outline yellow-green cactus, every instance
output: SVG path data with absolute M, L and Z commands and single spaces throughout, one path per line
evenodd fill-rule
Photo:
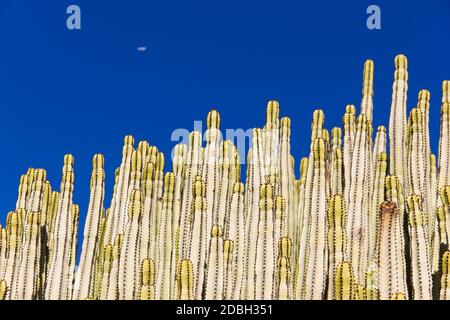
M 273 277 L 275 266 L 274 229 L 273 217 L 274 199 L 274 187 L 268 183 L 260 186 L 259 219 L 257 227 L 256 263 L 255 264 L 255 299 L 260 300 L 269 300 L 272 298 L 273 286 Z
M 141 266 L 140 285 L 139 300 L 155 300 L 155 289 L 154 285 L 155 277 L 155 272 L 153 260 L 149 259 L 144 259 Z
M 336 267 L 333 280 L 334 280 L 334 293 L 333 300 L 353 300 L 355 296 L 355 289 L 354 276 L 351 264 L 347 261 L 342 261 Z
M 242 283 L 242 278 L 244 274 L 244 267 L 243 267 L 245 251 L 245 222 L 244 191 L 244 184 L 236 181 L 233 186 L 230 210 L 230 216 L 228 221 L 229 225 L 227 228 L 228 234 L 227 236 L 230 241 L 233 241 L 233 249 L 231 253 L 232 254 L 229 268 L 230 268 L 230 274 L 228 283 L 224 291 L 224 295 L 226 299 L 239 299 Z
M 6 281 L 2 279 L 1 281 L 0 279 L 0 301 L 3 300 L 5 300 L 7 292 L 7 290 Z
M 193 208 L 191 214 L 192 236 L 190 242 L 190 246 L 191 250 L 189 256 L 193 266 L 193 270 L 195 277 L 195 282 L 193 285 L 193 294 L 196 299 L 201 299 L 203 295 L 203 287 L 205 272 L 205 268 L 207 252 L 207 238 L 208 236 L 206 228 L 206 211 L 207 207 L 206 198 L 206 187 L 204 182 L 201 178 L 201 176 L 197 176 L 193 190 L 194 196 Z
M 346 216 L 346 212 L 344 200 L 341 195 L 338 194 L 331 197 L 328 202 L 328 254 L 328 299 L 332 300 L 334 291 L 334 281 L 331 281 L 333 278 L 335 270 L 340 263 L 346 260 L 346 249 L 347 247 L 345 231 Z
M 326 154 L 324 138 L 316 138 L 312 144 L 311 167 L 311 176 L 311 181 L 307 183 L 304 209 L 303 226 L 301 236 L 297 279 L 295 291 L 297 299 L 322 299 L 325 291 L 327 273 L 328 269 L 327 264 L 328 260 L 327 243 L 327 226 L 326 205 L 327 188 L 328 182 L 326 178 L 326 171 L 325 167 L 327 152 Z
M 193 281 L 194 283 L 193 275 L 192 262 L 188 259 L 181 259 L 178 266 L 177 277 L 176 275 L 177 281 L 177 300 L 194 300 L 193 291 Z
M 73 164 L 74 160 L 71 155 L 64 156 L 64 164 L 62 176 L 61 189 L 56 212 L 56 219 L 54 228 L 58 233 L 54 231 L 52 235 L 53 236 L 54 246 L 51 253 L 46 290 L 44 298 L 53 300 L 58 299 L 67 299 L 68 286 L 68 277 L 70 270 L 70 256 L 72 252 L 71 240 L 72 236 L 72 203 L 74 180 Z
M 396 56 L 395 61 L 395 68 L 391 110 L 389 124 L 390 166 L 389 166 L 391 175 L 397 176 L 399 181 L 406 191 L 410 188 L 406 185 L 407 173 L 407 166 L 406 137 L 406 111 L 408 84 L 408 62 L 407 57 L 401 54 Z
M 134 189 L 131 194 L 128 210 L 128 222 L 125 231 L 120 258 L 118 279 L 119 297 L 121 299 L 129 300 L 136 299 L 138 294 L 139 276 L 139 269 L 140 269 L 138 240 L 139 238 L 139 226 L 142 210 L 142 197 L 139 189 Z
M 205 294 L 205 299 L 210 300 L 221 300 L 223 295 L 223 277 L 224 257 L 223 234 L 223 230 L 221 226 L 217 225 L 213 225 L 211 232 L 211 239 L 210 243 L 209 256 L 205 279 L 206 283 Z
M 174 174 L 170 172 L 166 173 L 164 187 L 163 204 L 161 214 L 161 220 L 159 224 L 158 240 L 157 273 L 156 283 L 155 284 L 157 289 L 156 294 L 156 299 L 161 300 L 169 300 L 172 294 L 173 285 L 171 275 L 172 262 L 171 257 L 172 253 L 173 233 L 172 229 L 173 225 L 172 219 L 173 215 L 174 187 Z
M 278 254 L 276 270 L 275 279 L 275 285 L 273 295 L 273 299 L 284 300 L 290 300 L 292 293 L 292 277 L 291 273 L 292 257 L 292 242 L 290 238 L 286 237 L 282 237 L 278 242 Z
M 11 287 L 12 290 L 11 295 L 12 299 L 27 300 L 36 299 L 40 269 L 40 249 L 41 245 L 40 228 L 40 216 L 39 212 L 30 212 L 27 217 L 23 247 L 22 252 L 22 259 L 18 271 L 18 275 Z
M 423 211 L 421 198 L 416 195 L 410 195 L 407 200 L 409 216 L 410 236 L 410 248 L 412 271 L 413 297 L 416 300 L 430 300 L 432 296 L 431 263 L 427 229 L 427 218 Z
M 441 261 L 441 273 L 442 271 L 440 282 L 440 300 L 450 300 L 450 252 L 446 250 L 443 254 Z
M 443 81 L 439 151 L 437 158 L 431 153 L 430 120 L 430 91 L 419 91 L 417 104 L 406 118 L 408 81 L 407 58 L 399 54 L 396 59 L 389 128 L 378 126 L 374 141 L 372 123 L 375 118 L 373 104 L 374 62 L 368 59 L 364 65 L 360 114 L 353 105 L 346 105 L 342 126 L 327 131 L 323 109 L 314 111 L 312 119 L 309 156 L 301 159 L 299 177 L 294 174 L 295 159 L 291 152 L 291 127 L 295 119 L 280 115 L 280 103 L 268 101 L 265 120 L 261 127 L 252 128 L 248 154 L 238 153 L 242 146 L 221 138 L 219 112 L 213 109 L 207 114 L 205 142 L 200 131 L 190 132 L 188 145 L 181 143 L 175 146 L 172 155 L 172 173 L 165 170 L 165 155 L 146 141 L 140 141 L 135 149 L 133 136 L 125 136 L 120 165 L 115 171 L 112 196 L 105 194 L 105 163 L 102 155 L 94 155 L 90 187 L 90 194 L 83 234 L 80 260 L 76 262 L 79 208 L 73 201 L 74 181 L 74 163 L 72 155 L 65 156 L 60 191 L 53 190 L 44 168 L 31 168 L 21 176 L 14 211 L 9 213 L 0 235 L 0 299 L 326 299 L 432 299 L 433 280 L 442 259 L 441 299 L 447 299 L 448 251 L 441 258 L 438 246 L 450 244 L 450 81 Z M 241 157 L 246 159 L 245 177 L 241 183 Z M 105 197 L 111 198 L 108 208 L 105 204 Z
M 90 185 L 91 189 L 89 205 L 86 219 L 81 256 L 75 280 L 74 289 L 74 299 L 83 299 L 94 295 L 96 260 L 98 251 L 102 249 L 98 247 L 100 240 L 100 224 L 102 219 L 102 215 L 104 203 L 104 180 L 105 176 L 104 169 L 104 159 L 102 155 L 98 154 L 93 157 L 93 166 Z
M 378 254 L 379 276 L 378 286 L 379 284 L 380 299 L 387 300 L 394 294 L 403 293 L 406 297 L 408 293 L 407 289 L 405 263 L 404 241 L 403 238 L 404 235 L 402 231 L 403 227 L 400 223 L 401 219 L 401 214 L 395 202 L 385 201 L 380 206 L 380 220 Z

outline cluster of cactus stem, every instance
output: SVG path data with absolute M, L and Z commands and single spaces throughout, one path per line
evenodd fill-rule
M 431 153 L 429 127 L 430 94 L 426 89 L 419 92 L 416 106 L 407 114 L 408 64 L 405 55 L 395 57 L 395 70 L 389 128 L 380 125 L 374 135 L 372 126 L 374 64 L 370 59 L 364 63 L 362 99 L 359 116 L 354 105 L 346 105 L 342 128 L 325 129 L 325 117 L 322 109 L 313 112 L 309 156 L 301 159 L 299 178 L 295 175 L 294 158 L 291 154 L 291 120 L 287 117 L 279 118 L 279 104 L 275 101 L 268 102 L 266 122 L 263 128 L 253 128 L 248 155 L 240 155 L 234 142 L 222 138 L 219 113 L 215 109 L 208 113 L 206 134 L 196 131 L 190 133 L 188 145 L 176 144 L 172 157 L 172 171 L 165 170 L 164 154 L 144 140 L 135 145 L 133 136 L 125 136 L 121 162 L 115 173 L 115 184 L 109 208 L 105 208 L 105 183 L 104 158 L 101 154 L 94 155 L 90 188 L 90 195 L 79 260 L 77 254 L 79 208 L 72 200 L 74 189 L 74 157 L 65 155 L 60 191 L 53 190 L 43 169 L 30 169 L 21 177 L 16 208 L 7 215 L 5 227 L 0 227 L 0 299 L 133 299 L 152 300 L 181 299 L 277 299 L 290 300 L 313 299 L 357 300 L 450 299 L 450 117 L 450 82 L 444 80 L 438 157 Z M 241 156 L 246 156 L 246 166 L 242 166 Z

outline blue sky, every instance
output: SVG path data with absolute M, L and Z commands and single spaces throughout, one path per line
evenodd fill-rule
M 92 155 L 103 152 L 106 161 L 107 197 L 105 205 L 109 206 L 114 170 L 120 163 L 123 135 L 133 134 L 137 140 L 145 139 L 165 152 L 167 158 L 174 143 L 169 140 L 174 128 L 192 129 L 194 120 L 203 120 L 210 108 L 217 108 L 221 113 L 222 127 L 246 129 L 264 124 L 266 102 L 273 98 L 280 102 L 281 114 L 292 117 L 292 151 L 298 164 L 300 157 L 307 154 L 312 110 L 324 108 L 327 128 L 341 124 L 344 105 L 352 103 L 359 107 L 361 97 L 362 66 L 366 58 L 375 60 L 375 90 L 374 125 L 388 124 L 393 74 L 393 59 L 398 52 L 408 55 L 410 75 L 408 108 L 416 104 L 418 91 L 423 88 L 431 90 L 431 133 L 433 150 L 437 152 L 442 79 L 450 79 L 450 4 L 447 0 L 423 1 L 309 1 L 305 3 L 298 1 L 168 1 L 130 0 L 126 1 L 58 0 L 1 0 L 0 5 L 0 134 L 2 138 L 0 194 L 0 214 L 2 223 L 7 212 L 14 209 L 20 175 L 29 167 L 44 167 L 54 188 L 58 190 L 64 153 L 72 153 L 75 158 L 75 200 L 80 206 L 82 227 L 87 207 Z M 66 28 L 66 8 L 71 4 L 79 5 L 82 13 L 82 30 L 70 31 Z M 366 29 L 366 8 L 373 3 L 381 7 L 382 29 L 373 31 Z M 138 46 L 148 47 L 146 52 L 138 52 Z

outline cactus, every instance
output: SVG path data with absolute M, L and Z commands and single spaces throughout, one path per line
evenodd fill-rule
M 373 101 L 374 62 L 368 59 L 364 64 L 360 113 L 352 103 L 345 106 L 342 127 L 325 128 L 325 112 L 320 109 L 313 111 L 309 154 L 300 161 L 300 176 L 295 175 L 295 158 L 291 153 L 293 138 L 291 127 L 295 119 L 280 115 L 280 103 L 268 101 L 264 125 L 252 129 L 248 154 L 240 154 L 233 140 L 222 140 L 220 112 L 212 110 L 208 113 L 204 145 L 200 131 L 190 132 L 188 144 L 176 144 L 172 154 L 172 171 L 165 170 L 165 155 L 143 139 L 134 147 L 134 136 L 127 135 L 124 140 L 120 165 L 114 172 L 113 192 L 109 196 L 105 191 L 105 160 L 99 153 L 93 157 L 89 199 L 84 226 L 78 226 L 80 218 L 79 207 L 73 202 L 74 184 L 74 159 L 70 154 L 65 156 L 60 190 L 53 190 L 44 168 L 29 168 L 20 178 L 16 203 L 0 230 L 0 299 L 98 299 L 105 300 L 128 299 L 152 300 L 181 299 L 276 299 L 395 300 L 436 298 L 440 289 L 440 299 L 449 299 L 449 251 L 443 252 L 450 242 L 450 81 L 443 81 L 439 146 L 438 156 L 432 155 L 430 129 L 430 92 L 424 89 L 419 92 L 417 103 L 407 117 L 408 63 L 405 55 L 395 57 L 395 69 L 389 127 L 381 125 L 373 132 L 372 123 L 376 118 Z M 83 231 L 80 259 L 76 261 L 78 234 Z M 241 169 L 241 157 L 247 160 L 246 167 Z M 105 197 L 111 202 L 106 208 Z
M 165 175 L 163 205 L 161 215 L 161 220 L 159 228 L 159 238 L 158 244 L 159 252 L 157 260 L 158 262 L 157 269 L 157 279 L 155 284 L 158 289 L 156 292 L 156 299 L 161 300 L 168 300 L 172 295 L 171 291 L 173 286 L 171 282 L 171 270 L 172 266 L 171 263 L 172 247 L 173 239 L 172 241 L 173 234 L 172 225 L 174 190 L 174 174 L 170 172 Z
M 155 273 L 153 260 L 149 259 L 143 259 L 141 269 L 141 274 L 139 298 L 141 300 L 154 300 L 155 296 L 154 277 Z
M 104 196 L 104 159 L 102 155 L 99 154 L 94 156 L 93 161 L 93 168 L 91 178 L 91 194 L 84 232 L 82 252 L 74 286 L 74 299 L 82 299 L 94 296 L 96 260 L 99 248 L 97 246 L 99 242 L 100 222 L 101 224 Z
M 229 226 L 227 227 L 228 233 L 227 237 L 229 241 L 233 241 L 233 250 L 232 250 L 229 264 L 230 272 L 229 278 L 224 290 L 224 295 L 226 299 L 239 299 L 244 271 L 243 267 L 245 250 L 245 238 L 244 195 L 244 184 L 236 181 L 233 186 L 232 195 L 232 199 L 230 209 Z
M 189 259 L 182 259 L 178 265 L 177 278 L 177 300 L 193 300 L 193 275 L 192 264 Z
M 193 293 L 197 300 L 203 296 L 203 281 L 205 274 L 206 253 L 207 249 L 206 244 L 207 244 L 206 215 L 206 210 L 207 206 L 206 201 L 206 187 L 204 181 L 200 178 L 202 177 L 197 175 L 193 192 L 194 193 L 194 197 L 192 217 L 192 232 L 190 257 L 194 270 L 195 278 L 195 282 L 193 285 Z
M 134 189 L 131 194 L 128 210 L 128 222 L 125 231 L 120 257 L 119 271 L 118 278 L 119 298 L 129 300 L 135 299 L 137 297 L 139 280 L 139 272 L 140 264 L 138 260 L 139 256 L 138 238 L 139 234 L 139 223 L 142 211 L 142 199 L 140 189 Z
M 406 57 L 400 54 L 395 57 L 395 68 L 393 89 L 391 110 L 389 124 L 389 128 L 390 162 L 390 174 L 397 176 L 400 183 L 408 193 L 409 188 L 406 182 L 406 175 L 407 153 L 405 152 L 406 148 L 406 109 L 408 85 L 408 61 Z
M 427 228 L 426 230 L 427 220 L 422 208 L 422 202 L 420 197 L 416 195 L 409 196 L 407 201 L 409 214 L 410 238 L 410 246 L 412 265 L 413 298 L 416 300 L 430 300 L 432 296 L 431 266 L 429 246 Z
M 74 178 L 73 167 L 73 157 L 67 154 L 64 159 L 63 175 L 61 185 L 61 194 L 59 198 L 56 213 L 56 221 L 54 227 L 58 232 L 58 236 L 53 231 L 53 235 L 54 246 L 51 253 L 47 284 L 45 295 L 45 299 L 67 299 L 68 286 L 68 279 L 70 264 L 70 255 L 72 252 L 71 242 L 72 234 L 72 203 Z
M 117 235 L 113 245 L 108 245 L 104 248 L 103 259 L 103 268 L 100 292 L 100 299 L 105 300 L 115 300 L 119 298 L 118 283 L 118 277 L 119 273 L 121 250 L 122 252 L 123 236 L 121 235 Z
M 345 228 L 346 217 L 345 204 L 342 196 L 338 194 L 331 197 L 328 202 L 328 224 L 329 228 L 328 233 L 328 250 L 329 254 L 328 259 L 328 298 L 329 300 L 333 299 L 333 294 L 335 291 L 333 278 L 335 270 L 339 264 L 346 260 L 346 251 L 347 245 L 346 241 Z
M 261 185 L 260 189 L 259 218 L 257 231 L 256 261 L 254 275 L 255 273 L 255 298 L 258 300 L 269 300 L 272 298 L 274 266 L 275 262 L 274 245 L 274 234 L 273 230 L 274 226 L 273 219 L 273 209 L 274 205 L 273 200 L 274 194 L 274 187 L 268 183 Z M 281 202 L 283 202 L 284 198 L 281 198 Z
M 401 214 L 395 202 L 385 201 L 380 205 L 380 213 L 381 217 L 380 226 L 379 251 L 378 255 L 380 299 L 385 300 L 390 299 L 392 295 L 401 293 L 407 296 L 407 289 L 405 269 L 405 264 L 404 243 L 402 230 L 403 226 L 401 223 Z
M 351 264 L 346 261 L 342 261 L 337 265 L 334 277 L 334 300 L 353 300 L 355 296 L 355 283 L 354 276 Z
M 278 253 L 277 266 L 275 278 L 274 299 L 283 300 L 290 300 L 292 293 L 291 279 L 292 249 L 292 242 L 290 238 L 286 237 L 282 237 L 278 242 Z
M 221 300 L 223 292 L 223 268 L 224 262 L 223 230 L 221 226 L 217 225 L 213 225 L 211 232 L 211 239 L 210 244 L 208 265 L 206 273 L 206 278 L 205 299 L 210 300 Z
M 299 255 L 299 264 L 298 279 L 296 283 L 296 297 L 303 299 L 322 299 L 325 290 L 327 269 L 327 241 L 326 237 L 327 231 L 326 204 L 326 198 L 327 182 L 325 176 L 325 169 L 326 153 L 324 139 L 319 137 L 313 142 L 311 160 L 313 171 L 312 180 L 306 190 L 311 195 L 305 201 L 304 221 L 302 233 L 301 245 Z
M 40 234 L 40 216 L 39 212 L 30 212 L 27 217 L 25 233 L 25 240 L 23 244 L 22 255 L 22 260 L 18 272 L 18 276 L 12 288 L 11 296 L 15 299 L 22 300 L 28 300 L 35 299 L 36 297 L 38 282 L 40 254 L 41 239 Z

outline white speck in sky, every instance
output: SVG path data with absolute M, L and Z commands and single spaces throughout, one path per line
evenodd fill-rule
M 141 46 L 136 49 L 141 52 L 145 52 L 147 49 L 147 47 L 143 46 Z

